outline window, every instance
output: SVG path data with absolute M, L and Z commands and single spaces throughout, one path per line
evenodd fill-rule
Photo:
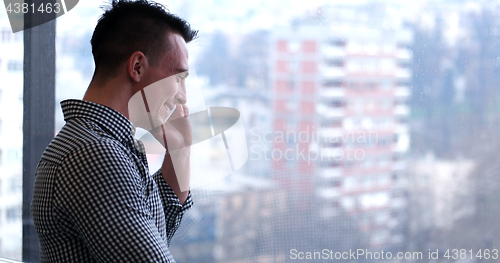
M 371 176 L 365 176 L 362 180 L 362 184 L 364 188 L 368 189 L 372 187 L 372 180 Z
M 379 175 L 378 178 L 378 185 L 381 186 L 386 186 L 389 182 L 389 176 L 387 175 Z
M 285 73 L 289 71 L 289 65 L 288 61 L 277 61 L 276 64 L 276 70 L 279 72 L 285 72 Z
M 300 43 L 298 41 L 292 40 L 294 41 L 290 41 L 289 46 L 289 51 L 292 53 L 296 53 L 299 51 Z
M 329 41 L 328 40 L 328 44 L 332 46 L 339 47 L 344 47 L 346 44 L 344 40 L 342 39 L 334 39 Z
M 346 210 L 350 210 L 354 208 L 355 204 L 355 202 L 354 198 L 350 197 L 344 197 L 341 201 L 342 205 Z
M 6 221 L 9 222 L 15 222 L 21 219 L 22 217 L 22 212 L 20 207 L 12 207 L 6 209 Z
M 365 168 L 369 168 L 372 167 L 373 163 L 372 159 L 368 157 L 366 157 L 364 161 L 364 164 Z
M 278 52 L 287 52 L 288 50 L 288 44 L 286 40 L 278 40 L 276 43 L 276 47 Z
M 342 60 L 328 60 L 324 63 L 328 66 L 333 67 L 344 67 L 344 61 Z
M 342 81 L 336 80 L 325 80 L 323 84 L 324 87 L 342 87 Z
M 321 125 L 321 127 L 330 128 L 341 128 L 342 126 L 342 122 L 341 120 L 329 119 L 325 119 L 327 120 L 322 120 Z
M 20 174 L 16 176 L 8 181 L 9 185 L 8 186 L 7 193 L 11 193 L 17 194 L 21 192 L 22 190 L 22 185 L 21 176 Z
M 339 108 L 343 107 L 344 104 L 343 101 L 339 100 L 327 100 L 323 103 L 325 104 L 329 107 L 335 108 Z
M 344 181 L 344 187 L 346 190 L 350 190 L 356 188 L 356 179 L 352 177 L 347 177 Z
M 388 166 L 390 159 L 388 156 L 382 156 L 380 157 L 379 158 L 379 166 L 384 167 Z
M 382 82 L 381 88 L 384 90 L 388 90 L 392 87 L 392 83 L 393 82 L 389 81 L 386 80 Z
M 309 74 L 316 73 L 316 62 L 312 61 L 303 61 L 301 65 L 301 72 L 304 74 Z
M 335 180 L 331 182 L 331 186 L 337 188 L 342 186 L 342 181 L 338 180 Z
M 302 51 L 305 53 L 316 53 L 317 47 L 317 45 L 316 41 L 304 41 L 302 44 Z
M 471 204 L 466 200 L 498 200 L 499 179 L 487 173 L 496 169 L 490 157 L 500 154 L 492 144 L 500 137 L 500 90 L 495 86 L 500 80 L 498 37 L 500 30 L 500 11 L 487 1 L 475 1 L 472 9 L 466 1 L 428 1 L 424 8 L 413 8 L 410 1 L 355 1 L 349 5 L 328 1 L 292 1 L 266 3 L 191 0 L 187 1 L 169 1 L 169 9 L 190 22 L 200 33 L 200 38 L 189 45 L 190 67 L 200 72 L 197 82 L 210 106 L 236 107 L 240 112 L 248 135 L 252 129 L 258 129 L 263 141 L 259 159 L 252 153 L 244 166 L 223 180 L 203 189 L 193 189 L 195 209 L 188 211 L 171 245 L 174 257 L 179 262 L 243 262 L 286 261 L 288 249 L 303 246 L 303 240 L 311 241 L 308 247 L 345 251 L 349 249 L 404 251 L 406 247 L 421 247 L 453 249 L 468 242 L 492 250 L 500 241 L 499 236 L 484 237 L 484 229 L 496 227 L 481 222 L 494 222 L 498 204 L 494 202 Z M 62 99 L 82 97 L 92 77 L 94 66 L 89 41 L 101 10 L 99 1 L 80 1 L 78 7 L 58 18 L 56 42 L 35 41 L 31 44 L 39 49 L 38 55 L 23 47 L 26 32 L 12 33 L 6 12 L 0 19 L 0 74 L 2 81 L 0 92 L 0 258 L 22 260 L 22 223 L 30 220 L 22 217 L 22 207 L 4 201 L 21 201 L 28 196 L 29 185 L 22 185 L 23 167 L 23 151 L 39 156 L 33 149 L 36 142 L 29 141 L 23 146 L 23 140 L 40 131 L 51 136 L 59 130 L 51 126 L 48 133 L 40 120 L 54 121 L 59 128 L 64 122 L 58 104 Z M 44 65 L 47 74 L 55 74 L 56 91 L 55 106 L 39 105 L 49 78 L 24 71 L 34 65 Z M 334 159 L 314 155 L 309 149 L 320 144 L 335 151 L 352 152 L 363 150 L 368 153 L 362 160 Z M 277 133 L 289 131 L 299 133 L 303 122 L 310 123 L 308 142 L 297 144 L 277 143 Z M 377 133 L 377 140 L 360 143 L 349 139 L 350 134 L 362 130 Z M 290 159 L 284 164 L 263 157 L 284 145 Z M 315 210 L 318 203 L 335 210 L 326 220 Z M 269 204 L 261 211 L 248 201 L 259 195 Z M 50 60 L 40 59 L 56 49 L 57 68 L 52 70 Z M 473 181 L 454 190 L 453 179 L 468 178 Z M 162 158 L 148 155 L 152 170 Z M 22 115 L 12 115 L 23 112 L 36 114 L 24 123 Z M 429 229 L 441 235 L 418 236 Z M 326 139 L 318 135 L 323 131 L 334 132 Z M 327 106 L 324 112 L 313 110 L 317 105 Z M 397 10 L 382 15 L 372 10 Z M 318 196 L 318 187 L 331 189 Z M 44 91 L 29 89 L 36 84 Z M 461 171 L 457 178 L 449 171 Z M 467 228 L 467 237 L 459 233 Z M 29 96 L 23 97 L 24 85 Z M 224 37 L 212 40 L 217 33 Z M 311 110 L 303 115 L 299 109 Z M 25 244 L 29 244 L 30 236 L 25 237 Z M 406 141 L 409 147 L 398 147 Z M 234 239 L 223 236 L 229 232 Z M 209 152 L 210 157 L 221 153 Z
M 389 213 L 384 211 L 385 212 L 380 212 L 376 214 L 375 218 L 375 222 L 378 224 L 382 224 L 386 222 L 387 221 L 389 217 Z
M 311 81 L 303 81 L 302 83 L 301 81 L 302 88 L 302 92 L 306 94 L 314 94 L 316 90 L 315 89 L 315 83 Z
M 22 71 L 23 69 L 23 65 L 22 61 L 20 61 L 14 60 L 16 61 L 11 60 L 9 61 L 8 62 L 8 71 Z

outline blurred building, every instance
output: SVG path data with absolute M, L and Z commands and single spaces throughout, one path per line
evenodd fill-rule
M 220 205 L 218 225 L 220 226 L 217 236 L 218 243 L 215 251 L 218 262 L 242 262 L 245 260 L 253 259 L 257 262 L 285 262 L 286 254 L 287 250 L 284 248 L 280 251 L 275 247 L 280 241 L 276 231 L 280 216 L 287 210 L 287 200 L 285 191 L 274 186 L 270 180 L 257 180 L 251 177 L 244 178 L 240 178 L 236 176 L 230 176 L 226 188 L 227 194 L 221 201 Z
M 265 133 L 270 130 L 271 122 L 271 102 L 267 92 L 261 89 L 237 88 L 230 88 L 226 86 L 220 86 L 219 88 L 210 90 L 206 92 L 207 96 L 205 100 L 208 107 L 229 107 L 237 109 L 240 113 L 244 125 L 247 138 L 247 147 L 249 152 L 248 159 L 243 168 L 247 174 L 257 177 L 269 178 L 270 165 L 269 162 L 262 158 L 259 158 L 259 154 L 266 149 L 270 149 L 271 143 L 264 139 Z
M 413 186 L 411 195 L 412 205 L 412 232 L 427 230 L 447 230 L 452 228 L 457 221 L 466 217 L 474 215 L 475 210 L 474 189 L 474 181 L 472 177 L 472 172 L 475 166 L 473 161 L 469 160 L 440 160 L 435 158 L 432 154 L 428 154 L 425 158 L 411 162 L 411 181 Z
M 386 27 L 383 18 L 376 23 L 358 23 L 353 21 L 329 23 L 298 21 L 292 27 L 275 29 L 270 35 L 270 51 L 269 62 L 273 109 L 273 145 L 268 157 L 272 163 L 272 175 L 275 181 L 285 186 L 297 195 L 314 195 L 311 205 L 316 205 L 318 217 L 329 221 L 343 210 L 356 219 L 360 231 L 367 235 L 369 247 L 374 248 L 401 246 L 405 239 L 407 224 L 407 201 L 405 192 L 406 168 L 405 156 L 409 148 L 409 132 L 407 124 L 409 109 L 406 102 L 411 93 L 409 83 L 412 75 L 408 67 L 413 55 L 408 47 L 412 42 L 412 32 L 402 27 Z M 321 22 L 331 17 L 339 18 L 341 13 L 322 12 Z
M 270 180 L 257 178 L 237 173 L 229 176 L 208 186 L 193 190 L 193 196 L 198 200 L 195 206 L 187 212 L 170 248 L 175 258 L 180 262 L 284 262 L 286 249 L 276 249 L 277 239 L 276 225 L 280 223 L 277 219 L 281 219 L 287 207 L 286 198 L 286 193 L 275 186 Z
M 3 81 L 0 85 L 0 234 L 0 257 L 21 259 L 22 234 L 22 147 L 23 139 L 22 135 L 23 105 L 23 33 L 18 33 L 14 34 L 8 25 L 2 25 L 0 32 L 0 77 Z

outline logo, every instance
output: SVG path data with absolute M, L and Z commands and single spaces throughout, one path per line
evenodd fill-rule
M 147 154 L 157 154 L 164 155 L 168 151 L 181 191 L 185 191 L 210 184 L 231 174 L 243 166 L 248 159 L 248 150 L 244 125 L 240 113 L 237 109 L 228 107 L 207 107 L 204 101 L 203 92 L 200 86 L 195 84 L 196 76 L 195 70 L 191 70 L 168 77 L 151 84 L 132 96 L 128 104 L 129 116 L 134 128 L 139 128 L 143 131 L 142 135 L 134 132 L 140 142 L 136 147 Z M 176 104 L 175 95 L 180 92 L 186 94 L 187 104 Z

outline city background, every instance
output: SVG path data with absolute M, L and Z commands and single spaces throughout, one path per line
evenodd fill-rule
M 190 66 L 197 74 L 194 84 L 203 90 L 206 106 L 224 106 L 236 108 L 240 111 L 246 129 L 249 159 L 241 169 L 223 179 L 192 191 L 195 206 L 187 212 L 170 248 L 175 259 L 180 262 L 293 262 L 291 251 L 316 252 L 326 249 L 340 252 L 358 249 L 392 252 L 423 252 L 423 259 L 405 259 L 400 262 L 430 262 L 426 252 L 439 250 L 439 262 L 454 262 L 452 249 L 466 249 L 469 262 L 493 262 L 497 260 L 476 257 L 499 247 L 500 229 L 498 224 L 500 192 L 500 88 L 500 1 L 307 1 L 272 1 L 185 0 L 181 1 L 159 1 L 200 30 L 199 38 L 188 45 Z M 22 112 L 23 34 L 11 32 L 6 13 L 0 12 L 0 197 L 0 257 L 20 259 L 22 231 Z M 104 1 L 82 1 L 70 12 L 57 19 L 56 74 L 56 134 L 64 124 L 58 102 L 68 98 L 81 98 L 92 76 L 94 66 L 89 42 Z M 152 170 L 159 167 L 162 155 L 148 154 Z

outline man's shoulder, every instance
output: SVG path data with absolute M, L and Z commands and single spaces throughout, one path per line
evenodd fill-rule
M 69 156 L 88 155 L 89 158 L 91 155 L 95 157 L 123 151 L 125 147 L 122 145 L 103 130 L 89 122 L 79 119 L 81 120 L 72 120 L 67 122 L 46 149 L 41 158 L 41 162 L 47 162 L 59 165 Z

